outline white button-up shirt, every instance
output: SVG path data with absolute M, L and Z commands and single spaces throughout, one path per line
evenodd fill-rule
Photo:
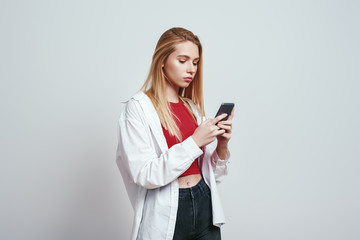
M 213 218 L 213 224 L 219 227 L 226 222 L 218 193 L 217 185 L 227 173 L 227 168 L 229 152 L 224 160 L 219 159 L 215 149 L 217 144 L 216 140 L 206 146 L 201 150 L 190 136 L 182 142 L 174 145 L 169 149 L 163 133 L 159 117 L 151 101 L 147 95 L 140 91 L 127 101 L 118 121 L 118 145 L 116 157 L 116 161 L 123 179 L 130 200 L 134 211 L 133 227 L 131 236 L 131 240 L 171 240 L 174 233 L 178 203 L 178 177 L 187 170 L 195 159 L 199 158 L 199 165 L 204 179 L 211 191 Z M 199 125 L 201 122 L 201 115 L 197 107 L 191 100 L 187 100 L 193 111 Z

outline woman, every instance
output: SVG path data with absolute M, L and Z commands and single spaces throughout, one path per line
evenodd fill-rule
M 205 119 L 202 89 L 202 47 L 198 37 L 188 30 L 181 28 L 172 28 L 163 33 L 158 42 L 154 53 L 149 74 L 141 90 L 127 101 L 124 109 L 121 114 L 118 127 L 119 133 L 118 138 L 117 163 L 124 181 L 134 212 L 132 235 L 131 239 L 147 239 L 152 240 L 169 239 L 221 239 L 220 232 L 220 227 L 225 221 L 217 189 L 217 185 L 227 173 L 227 167 L 229 156 L 228 145 L 231 135 L 233 111 L 227 121 L 221 121 L 227 114 L 220 115 L 214 119 Z

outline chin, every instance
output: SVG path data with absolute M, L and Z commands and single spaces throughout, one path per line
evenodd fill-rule
M 183 84 L 182 83 L 180 87 L 182 88 L 186 88 L 191 84 L 186 82 Z

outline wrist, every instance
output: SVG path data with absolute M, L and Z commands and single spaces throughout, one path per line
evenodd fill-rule
M 217 147 L 217 149 L 227 149 L 228 147 L 228 142 L 224 143 L 222 143 L 218 142 Z
M 192 138 L 196 145 L 200 148 L 201 148 L 201 147 L 198 141 L 194 135 L 191 135 Z
M 216 149 L 217 155 L 218 155 L 220 159 L 225 159 L 228 151 L 228 148 L 227 143 L 226 145 L 220 146 L 218 145 Z

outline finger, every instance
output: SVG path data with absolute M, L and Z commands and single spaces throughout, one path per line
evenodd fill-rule
M 234 116 L 234 113 L 235 107 L 234 107 L 228 119 L 228 120 L 232 120 Z
M 218 130 L 215 134 L 215 136 L 217 136 L 225 134 L 227 132 L 223 129 Z
M 231 134 L 229 133 L 225 133 L 221 136 L 227 139 L 230 139 L 231 138 Z
M 228 133 L 226 132 L 222 134 L 221 137 L 228 139 L 232 138 L 231 137 L 231 133 Z
M 227 134 L 231 134 L 233 132 L 230 130 L 225 130 L 226 135 Z
M 232 121 L 231 120 L 228 120 L 224 121 L 219 121 L 218 124 L 229 125 L 231 126 L 232 125 Z
M 215 124 L 227 116 L 227 115 L 228 114 L 224 113 L 220 115 L 213 119 L 212 119 L 211 123 L 214 124 Z
M 212 131 L 216 131 L 221 130 L 219 129 L 221 128 L 216 125 L 211 124 L 209 127 L 209 130 Z
M 217 126 L 222 129 L 224 129 L 230 131 L 231 130 L 231 126 L 220 124 L 222 123 L 218 123 Z

